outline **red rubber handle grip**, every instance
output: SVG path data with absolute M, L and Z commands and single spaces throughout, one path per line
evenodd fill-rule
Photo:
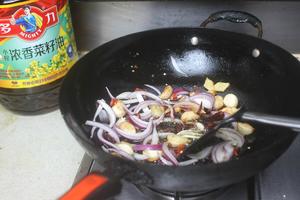
M 92 193 L 97 189 L 103 186 L 108 182 L 108 178 L 97 174 L 90 174 L 84 178 L 60 198 L 58 199 L 61 200 L 84 200 Z

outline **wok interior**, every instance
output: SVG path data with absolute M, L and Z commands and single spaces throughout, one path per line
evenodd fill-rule
M 80 93 L 78 105 L 84 108 L 79 116 L 79 123 L 83 124 L 87 119 L 91 119 L 96 109 L 96 100 L 103 98 L 108 101 L 110 100 L 105 89 L 106 85 L 114 96 L 125 91 L 131 91 L 138 87 L 143 88 L 143 84 L 149 84 L 157 86 L 161 88 L 166 84 L 170 84 L 176 87 L 185 87 L 189 88 L 195 85 L 202 86 L 206 77 L 216 81 L 230 82 L 231 86 L 226 92 L 232 92 L 237 95 L 240 101 L 251 111 L 256 111 L 277 114 L 294 115 L 296 102 L 289 104 L 285 102 L 292 98 L 287 98 L 285 91 L 289 91 L 294 80 L 288 79 L 286 70 L 279 63 L 269 62 L 274 56 L 261 47 L 259 42 L 255 45 L 230 38 L 225 37 L 219 41 L 213 34 L 205 37 L 195 31 L 188 34 L 180 34 L 176 37 L 166 31 L 163 35 L 159 31 L 159 37 L 155 37 L 155 32 L 151 35 L 146 35 L 131 42 L 127 40 L 128 45 L 120 43 L 113 53 L 107 52 L 91 60 L 86 66 L 85 75 L 80 77 L 78 88 Z M 261 53 L 260 57 L 256 58 L 252 56 L 252 49 L 260 49 Z M 191 40 L 194 36 L 199 39 L 199 45 L 192 45 Z M 271 141 L 274 137 L 268 137 L 266 142 Z
M 230 88 L 226 91 L 236 94 L 249 111 L 254 111 L 293 116 L 297 116 L 298 103 L 299 99 L 298 94 L 292 99 L 290 91 L 297 91 L 298 80 L 295 72 L 299 74 L 298 63 L 291 59 L 291 56 L 280 48 L 274 48 L 270 43 L 251 37 L 246 37 L 240 34 L 235 34 L 223 31 L 203 29 L 179 29 L 166 29 L 131 35 L 111 42 L 100 47 L 81 59 L 69 73 L 64 83 L 62 91 L 67 91 L 61 99 L 69 99 L 69 109 L 61 108 L 66 110 L 71 118 L 84 131 L 74 131 L 76 135 L 89 141 L 89 128 L 84 125 L 85 121 L 92 118 L 96 109 L 96 100 L 102 98 L 109 101 L 105 86 L 109 88 L 113 95 L 126 91 L 131 91 L 137 87 L 144 88 L 143 84 L 149 84 L 162 87 L 166 84 L 188 88 L 194 85 L 202 86 L 206 77 L 216 81 L 230 82 Z M 252 146 L 255 153 L 281 142 L 290 142 L 294 135 L 287 129 L 254 125 L 257 130 L 257 139 Z M 256 58 L 252 56 L 252 51 L 257 48 L 260 52 L 260 56 Z M 191 44 L 192 37 L 197 37 L 198 44 Z M 275 158 L 280 153 L 274 153 Z M 146 166 L 148 171 L 152 166 Z

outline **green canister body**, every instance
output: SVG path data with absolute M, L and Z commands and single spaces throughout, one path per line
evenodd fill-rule
M 59 89 L 63 78 L 72 66 L 78 59 L 74 33 L 73 31 L 68 1 L 66 0 L 28 0 L 26 1 L 2 1 L 0 4 L 0 103 L 8 109 L 14 112 L 22 114 L 38 114 L 47 112 L 56 109 L 58 104 Z

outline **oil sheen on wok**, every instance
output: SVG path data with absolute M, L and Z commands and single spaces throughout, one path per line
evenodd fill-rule
M 218 163 L 225 162 L 238 156 L 248 143 L 248 137 L 256 131 L 253 126 L 247 123 L 241 122 L 235 122 L 225 127 L 218 129 L 216 136 L 216 143 L 211 145 L 192 155 L 188 155 L 189 159 L 180 162 L 176 159 L 192 141 L 200 138 L 209 130 L 214 127 L 216 122 L 225 118 L 237 112 L 239 108 L 238 97 L 234 94 L 225 92 L 227 88 L 230 87 L 230 83 L 224 82 L 214 82 L 207 77 L 203 86 L 194 86 L 190 88 L 176 87 L 169 85 L 165 85 L 161 90 L 151 85 L 146 84 L 141 88 L 133 88 L 132 91 L 125 91 L 120 94 L 111 94 L 110 89 L 106 87 L 110 100 L 101 99 L 96 101 L 98 106 L 95 112 L 93 119 L 86 121 L 86 125 L 91 127 L 91 139 L 100 141 L 102 148 L 105 152 L 131 160 L 156 163 L 171 166 L 184 166 L 201 162 L 211 162 Z

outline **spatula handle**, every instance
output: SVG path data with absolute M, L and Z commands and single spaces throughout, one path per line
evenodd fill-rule
M 296 131 L 300 131 L 300 120 L 299 118 L 295 118 L 282 116 L 271 115 L 267 114 L 252 112 L 246 112 L 242 114 L 241 118 L 245 120 L 255 121 L 256 122 L 273 125 L 291 128 L 292 129 Z

